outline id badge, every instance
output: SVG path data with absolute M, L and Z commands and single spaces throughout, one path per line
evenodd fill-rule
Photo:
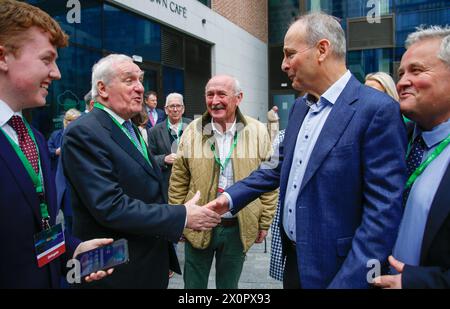
M 35 247 L 38 265 L 40 268 L 52 261 L 58 257 L 66 251 L 64 233 L 62 228 L 62 224 L 58 224 L 48 229 L 34 235 Z

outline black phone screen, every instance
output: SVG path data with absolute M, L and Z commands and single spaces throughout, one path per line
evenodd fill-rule
M 128 248 L 128 244 L 126 239 L 121 239 L 112 243 L 112 244 L 101 247 L 79 254 L 76 258 L 80 261 L 81 271 L 81 278 L 99 270 L 103 270 L 125 263 L 127 263 L 129 259 Z

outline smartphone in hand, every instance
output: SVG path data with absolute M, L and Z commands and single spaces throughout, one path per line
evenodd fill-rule
M 91 250 L 84 252 L 79 254 L 76 258 L 80 263 L 81 269 L 81 277 L 87 276 L 94 272 L 101 270 L 106 270 L 113 267 L 129 262 L 128 243 L 126 239 L 119 239 L 111 244 Z

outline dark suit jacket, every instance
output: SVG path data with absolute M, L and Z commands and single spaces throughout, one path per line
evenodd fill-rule
M 405 265 L 402 277 L 402 288 L 450 288 L 450 189 L 450 165 L 448 165 L 432 203 L 427 220 L 422 244 L 420 266 L 413 266 Z
M 164 157 L 172 153 L 176 153 L 178 147 L 177 142 L 171 143 L 170 133 L 168 132 L 167 125 L 166 121 L 158 124 L 154 127 L 148 130 L 148 139 L 149 147 L 150 151 L 158 165 L 161 169 L 164 181 L 163 186 L 163 190 L 168 193 L 169 182 L 172 165 L 166 165 L 164 161 Z M 183 124 L 182 129 L 183 133 L 187 126 L 192 120 L 183 117 Z
M 67 258 L 71 258 L 80 241 L 66 234 L 66 253 L 42 268 L 38 267 L 35 251 L 33 235 L 41 231 L 41 218 L 38 198 L 32 182 L 23 165 L 5 136 L 0 131 L 0 241 L 1 245 L 0 256 L 0 288 L 56 288 L 60 286 L 61 275 L 65 270 Z M 50 157 L 46 141 L 42 135 L 33 129 L 38 146 L 43 174 L 46 198 L 51 219 L 50 224 L 54 225 L 57 213 L 55 185 L 50 166 Z
M 156 122 L 155 126 L 160 123 L 165 121 L 164 120 L 166 119 L 166 115 L 164 111 L 162 109 L 156 108 L 156 111 L 158 115 L 158 118 Z M 147 123 L 147 128 L 150 129 L 153 127 L 153 126 L 150 120 Z M 148 115 L 148 108 L 146 108 L 147 113 Z
M 72 204 L 74 214 L 73 233 L 82 239 L 98 237 L 126 238 L 128 240 L 130 263 L 116 268 L 113 275 L 87 286 L 92 287 L 137 288 L 167 288 L 169 267 L 176 272 L 181 272 L 172 243 L 178 241 L 184 227 L 186 215 L 185 207 L 165 205 L 167 198 L 160 186 L 161 175 L 156 163 L 152 161 L 154 168 L 151 167 L 129 139 L 105 111 L 95 108 L 90 113 L 79 119 L 71 126 L 67 128 L 63 143 L 62 157 L 65 174 L 70 183 Z
M 405 155 L 406 141 L 405 128 L 399 110 L 399 104 L 387 95 L 363 85 L 352 77 L 335 103 L 322 129 L 309 160 L 296 203 L 296 224 L 297 258 L 301 285 L 305 288 L 366 288 L 370 287 L 366 279 L 368 261 L 375 258 L 385 264 L 395 241 L 402 213 L 401 198 L 406 177 Z M 280 163 L 276 169 L 259 169 L 243 180 L 226 190 L 231 196 L 236 211 L 264 192 L 268 192 L 280 186 L 280 211 L 282 215 L 289 174 L 293 163 L 294 152 L 299 131 L 308 109 L 304 98 L 299 98 L 293 106 L 280 150 Z M 280 224 L 283 237 L 283 247 L 286 248 L 287 242 L 281 217 Z
M 61 147 L 63 133 L 64 129 L 61 129 L 54 131 L 51 135 L 47 143 L 50 154 L 51 160 L 51 167 L 53 172 L 55 173 L 57 168 L 58 160 L 59 156 L 56 155 L 56 150 L 60 147 Z

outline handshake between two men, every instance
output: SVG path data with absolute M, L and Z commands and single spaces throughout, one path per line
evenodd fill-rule
M 221 215 L 229 211 L 229 204 L 228 200 L 225 195 L 221 195 L 217 198 L 202 207 L 197 205 L 200 198 L 200 191 L 198 191 L 192 199 L 185 203 L 186 208 L 187 216 L 186 228 L 202 231 L 210 230 L 216 226 L 221 222 Z

